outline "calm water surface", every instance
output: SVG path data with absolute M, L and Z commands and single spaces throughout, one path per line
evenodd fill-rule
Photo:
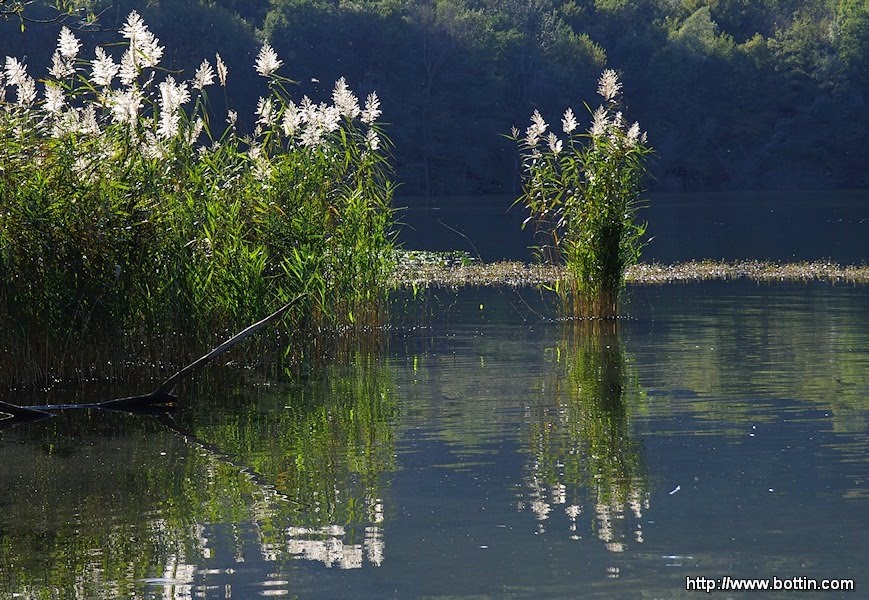
M 648 195 L 647 207 L 640 212 L 640 218 L 648 223 L 648 237 L 652 238 L 644 250 L 643 260 L 669 263 L 698 259 L 799 261 L 829 259 L 842 263 L 861 263 L 866 260 L 869 236 L 869 220 L 866 209 L 869 199 L 867 190 L 840 191 L 682 193 Z M 528 260 L 533 257 L 529 248 L 534 242 L 530 230 L 522 231 L 521 226 L 528 213 L 520 206 L 509 208 L 515 199 L 510 197 L 438 197 L 398 199 L 398 204 L 412 207 L 399 215 L 405 226 L 399 238 L 408 248 L 439 251 L 463 249 L 488 261 L 503 259 Z
M 629 318 L 615 326 L 577 327 L 544 319 L 537 313 L 552 314 L 534 293 L 488 291 L 432 292 L 422 301 L 396 300 L 397 319 L 383 357 L 362 357 L 306 383 L 286 384 L 257 373 L 228 372 L 182 390 L 180 409 L 171 418 L 83 411 L 0 431 L 0 598 L 248 598 L 268 596 L 311 598 L 682 598 L 702 595 L 684 590 L 686 576 L 855 578 L 858 598 L 869 583 L 867 416 L 869 405 L 869 297 L 861 286 L 706 284 L 632 288 Z

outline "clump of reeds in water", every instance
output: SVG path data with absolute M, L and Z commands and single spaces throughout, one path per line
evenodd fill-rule
M 539 253 L 546 263 L 566 265 L 567 276 L 555 286 L 568 313 L 574 316 L 610 318 L 617 316 L 626 268 L 638 261 L 646 226 L 635 219 L 640 205 L 640 181 L 644 171 L 644 160 L 650 150 L 637 122 L 629 126 L 620 109 L 621 85 L 615 72 L 607 69 L 599 80 L 598 92 L 605 102 L 593 112 L 591 127 L 582 133 L 572 109 L 567 108 L 562 120 L 564 140 L 548 129 L 548 125 L 538 111 L 534 112 L 524 137 L 514 128 L 512 137 L 520 144 L 524 168 L 522 196 L 517 201 L 527 207 L 539 242 Z
M 0 321 L 6 358 L 24 348 L 23 364 L 39 364 L 32 375 L 65 374 L 79 348 L 115 345 L 119 339 L 166 339 L 185 332 L 216 339 L 256 320 L 303 291 L 307 299 L 283 320 L 295 341 L 323 337 L 324 332 L 374 326 L 381 318 L 387 278 L 392 268 L 392 192 L 387 141 L 379 127 L 380 101 L 373 92 L 362 105 L 342 78 L 335 85 L 330 104 L 290 98 L 289 80 L 278 74 L 283 63 L 268 44 L 261 48 L 254 67 L 269 85 L 257 104 L 255 131 L 245 136 L 236 128 L 238 114 L 223 103 L 209 103 L 209 93 L 227 85 L 228 70 L 219 55 L 203 62 L 189 81 L 159 70 L 164 48 L 134 11 L 120 30 L 125 50 L 97 46 L 92 60 L 80 57 L 81 41 L 63 27 L 48 76 L 38 84 L 21 61 L 7 56 L 0 78 Z

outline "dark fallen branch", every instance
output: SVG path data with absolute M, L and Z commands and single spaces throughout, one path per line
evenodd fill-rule
M 0 415 L 7 414 L 7 417 L 0 419 L 0 427 L 7 421 L 23 422 L 41 419 L 52 416 L 51 413 L 31 407 L 24 407 L 0 401 Z
M 180 380 L 199 370 L 219 355 L 225 352 L 260 329 L 278 319 L 305 296 L 300 295 L 270 315 L 248 327 L 223 343 L 208 353 L 182 369 L 163 383 L 153 394 L 158 395 L 171 393 Z
M 164 414 L 174 409 L 176 398 L 172 393 L 179 381 L 197 372 L 220 355 L 272 322 L 278 319 L 305 296 L 299 295 L 270 315 L 246 328 L 192 363 L 183 368 L 168 379 L 155 390 L 148 394 L 115 399 L 97 403 L 22 406 L 0 401 L 0 415 L 5 414 L 10 416 L 0 419 L 0 429 L 20 423 L 44 418 L 52 416 L 52 411 L 72 409 L 85 409 L 92 408 L 149 414 Z

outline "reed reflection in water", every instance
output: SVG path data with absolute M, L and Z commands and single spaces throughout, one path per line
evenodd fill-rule
M 640 520 L 649 503 L 647 475 L 640 446 L 632 437 L 629 422 L 629 399 L 639 397 L 642 393 L 619 335 L 617 320 L 572 322 L 565 330 L 558 345 L 549 350 L 555 368 L 541 380 L 538 402 L 529 405 L 525 495 L 518 505 L 520 510 L 530 510 L 538 521 L 538 531 L 543 534 L 548 527 L 566 526 L 573 541 L 582 539 L 581 516 L 586 515 L 593 519 L 592 533 L 611 552 L 623 552 L 629 542 L 643 543 L 643 535 Z
M 383 565 L 386 551 L 383 530 L 388 505 L 385 473 L 394 469 L 394 420 L 398 411 L 390 373 L 374 358 L 354 360 L 353 366 L 330 369 L 317 380 L 300 385 L 270 383 L 250 374 L 238 374 L 234 380 L 203 381 L 184 391 L 185 401 L 177 414 L 155 417 L 94 411 L 70 411 L 55 418 L 3 430 L 0 434 L 0 501 L 0 597 L 129 598 L 181 598 L 200 595 L 206 588 L 263 585 L 273 592 L 292 588 L 286 581 L 254 582 L 236 575 L 242 569 L 262 574 L 280 572 L 279 565 L 296 559 L 314 560 L 328 567 L 353 569 Z

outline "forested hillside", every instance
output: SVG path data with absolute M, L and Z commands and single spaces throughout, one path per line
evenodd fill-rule
M 656 151 L 648 187 L 659 190 L 821 188 L 863 187 L 869 184 L 866 104 L 869 60 L 869 0 L 205 0 L 152 0 L 148 2 L 72 0 L 78 12 L 64 20 L 86 43 L 85 55 L 108 36 L 99 29 L 116 31 L 133 7 L 140 12 L 167 48 L 166 62 L 190 77 L 201 60 L 218 50 L 231 69 L 228 104 L 251 122 L 257 97 L 263 93 L 251 65 L 262 40 L 268 40 L 285 63 L 284 73 L 299 82 L 295 93 L 326 101 L 339 75 L 362 96 L 377 90 L 394 145 L 394 162 L 403 194 L 513 193 L 519 176 L 515 144 L 503 137 L 514 125 L 523 130 L 535 108 L 551 123 L 558 123 L 564 107 L 571 106 L 587 127 L 589 117 L 581 101 L 593 102 L 596 79 L 605 67 L 621 73 L 630 120 L 639 119 Z M 31 73 L 45 72 L 61 23 L 26 22 L 23 32 L 15 14 L 0 22 L 0 53 L 27 58 Z M 23 11 L 33 21 L 56 16 L 56 7 L 30 4 Z M 211 105 L 215 113 L 225 110 L 222 97 Z M 96 25 L 85 24 L 87 14 L 96 17 Z M 13 8 L 13 0 L 0 0 L 0 6 Z

